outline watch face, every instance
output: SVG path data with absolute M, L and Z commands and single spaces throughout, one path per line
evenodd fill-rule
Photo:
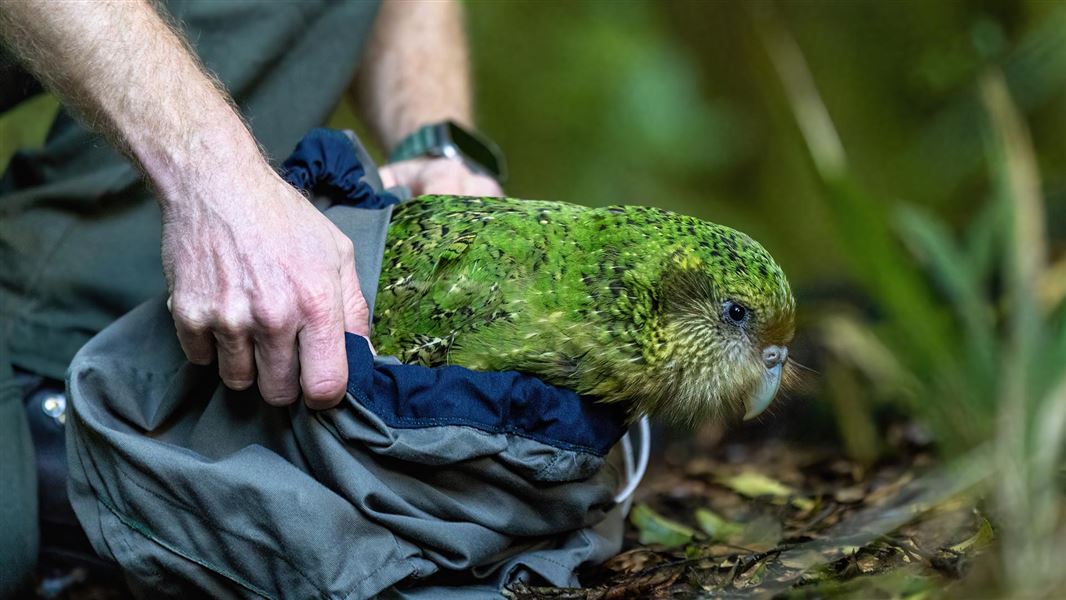
M 447 122 L 448 132 L 452 142 L 466 158 L 477 165 L 481 166 L 493 176 L 499 178 L 502 174 L 503 166 L 487 140 L 480 140 L 452 122 Z

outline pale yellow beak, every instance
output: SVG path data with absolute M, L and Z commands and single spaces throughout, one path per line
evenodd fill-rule
M 748 402 L 747 411 L 744 416 L 744 420 L 751 420 L 766 410 L 773 400 L 780 387 L 783 369 L 783 365 L 787 358 L 787 348 L 780 346 L 767 346 L 763 351 L 762 357 L 765 368 L 761 381 Z

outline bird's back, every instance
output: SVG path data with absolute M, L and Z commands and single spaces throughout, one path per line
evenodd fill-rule
M 632 206 L 592 208 L 557 202 L 426 195 L 397 207 L 390 227 L 376 307 L 374 340 L 380 351 L 429 366 L 456 364 L 478 369 L 517 369 L 535 373 L 563 385 L 572 363 L 591 351 L 625 363 L 639 353 L 634 340 L 646 324 L 665 259 L 680 246 L 698 244 L 716 225 L 654 208 Z
M 390 226 L 379 286 L 373 340 L 381 351 L 399 356 L 405 361 L 428 365 L 459 364 L 473 368 L 493 368 L 468 352 L 467 360 L 459 360 L 460 350 L 474 333 L 512 326 L 539 298 L 555 304 L 565 297 L 574 274 L 563 274 L 575 263 L 584 263 L 590 250 L 574 244 L 576 230 L 581 228 L 580 215 L 590 209 L 564 203 L 476 197 L 422 196 L 397 207 Z M 500 339 L 500 346 L 513 341 Z M 498 348 L 501 353 L 512 348 Z

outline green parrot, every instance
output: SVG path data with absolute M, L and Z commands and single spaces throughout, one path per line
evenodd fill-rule
M 591 208 L 559 202 L 451 196 L 423 196 L 396 207 L 388 233 L 376 305 L 373 341 L 379 352 L 427 366 L 458 365 L 477 370 L 518 370 L 604 402 L 626 402 L 631 419 L 647 414 L 685 425 L 738 414 L 753 418 L 768 406 L 791 369 L 787 347 L 793 336 L 795 303 L 782 270 L 764 248 L 741 231 L 655 208 L 632 206 Z

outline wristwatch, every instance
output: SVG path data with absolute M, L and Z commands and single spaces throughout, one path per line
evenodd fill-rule
M 425 156 L 444 157 L 463 161 L 473 171 L 485 174 L 502 183 L 506 177 L 506 166 L 504 157 L 498 146 L 487 138 L 465 129 L 451 120 L 423 126 L 402 140 L 389 155 L 389 162 L 396 162 Z

